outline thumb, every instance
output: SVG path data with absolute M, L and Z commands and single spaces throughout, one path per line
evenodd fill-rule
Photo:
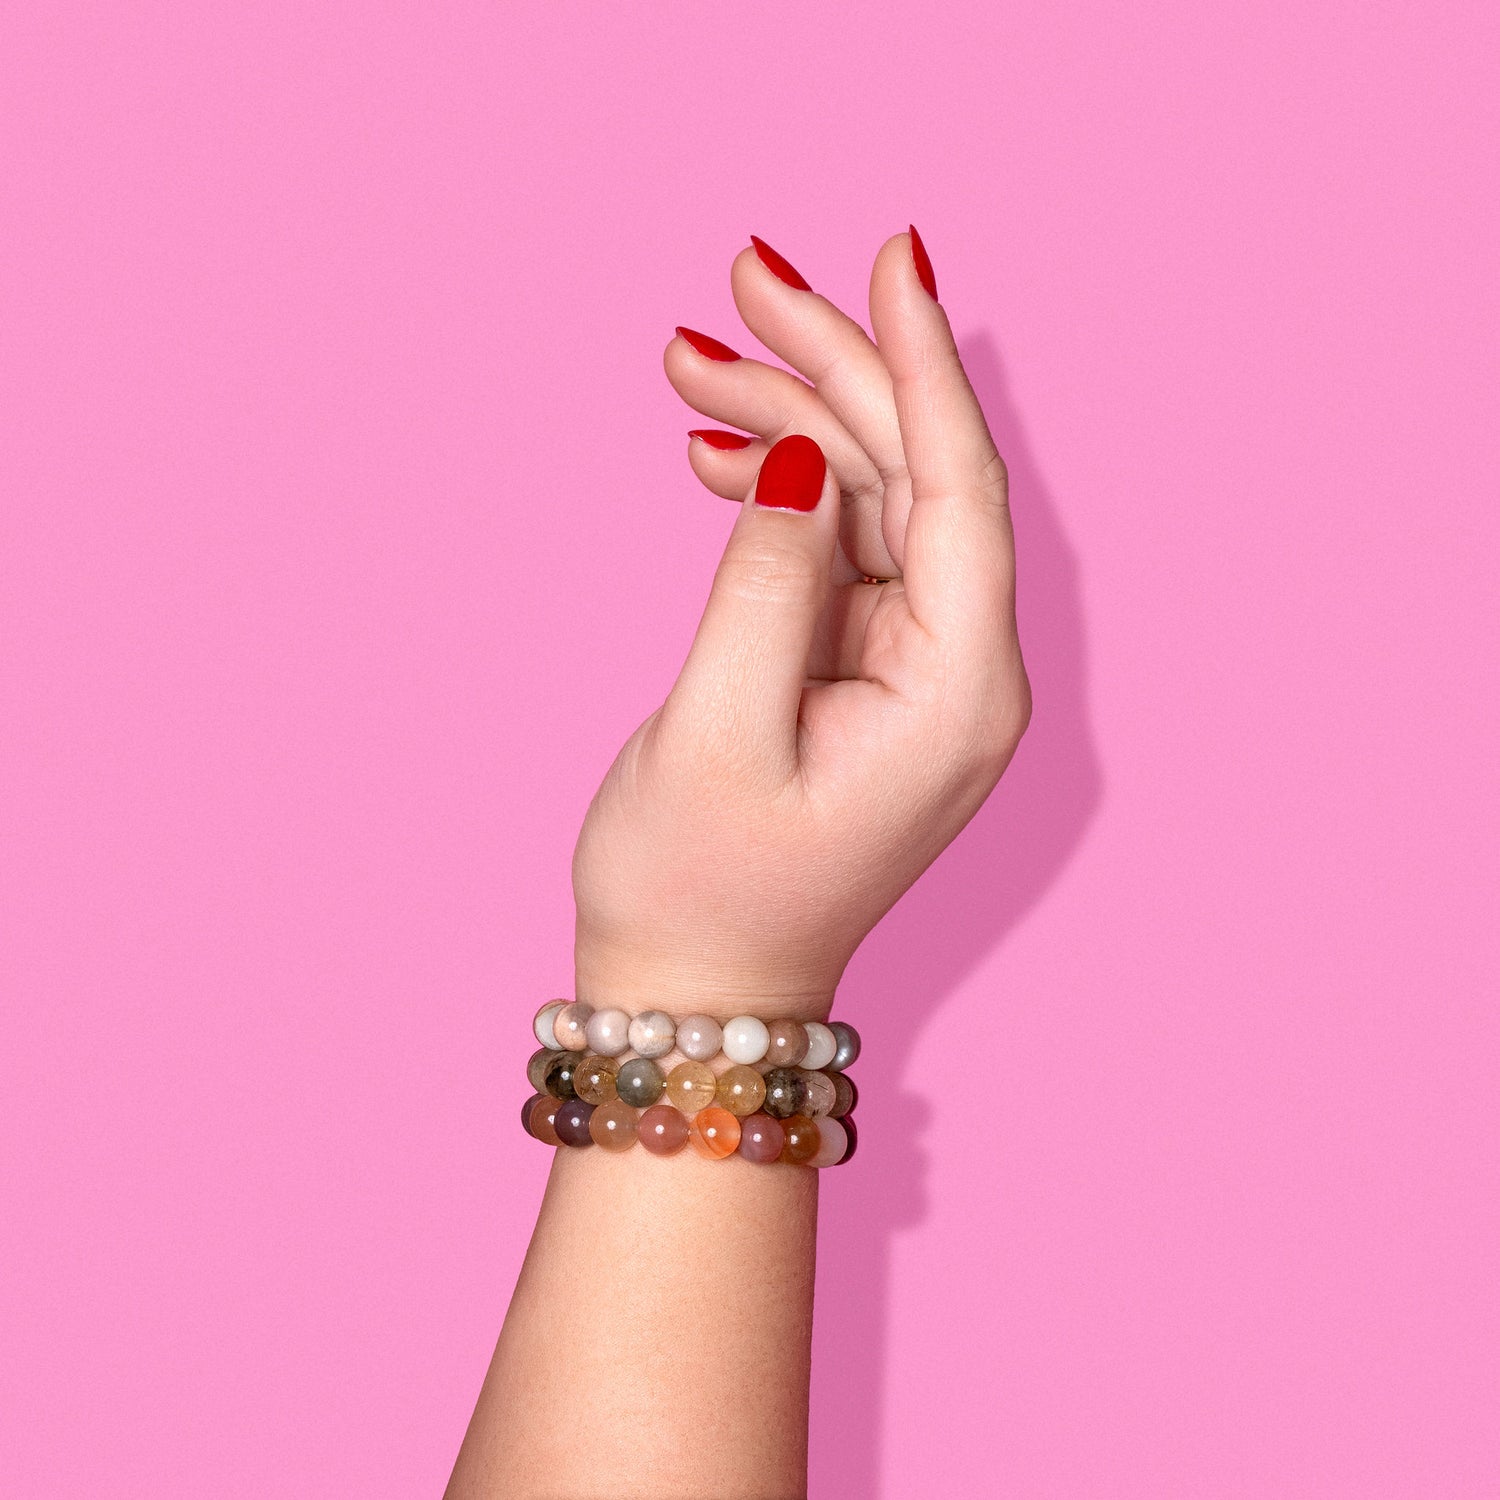
M 799 433 L 781 439 L 767 453 L 750 494 L 737 517 L 687 659 L 668 700 L 668 712 L 689 719 L 695 738 L 708 741 L 713 753 L 784 779 L 796 770 L 798 713 L 817 621 L 828 596 L 839 517 L 838 489 L 817 443 Z

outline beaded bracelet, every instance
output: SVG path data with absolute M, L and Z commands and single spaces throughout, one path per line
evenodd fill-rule
M 521 1110 L 523 1127 L 543 1143 L 621 1151 L 639 1142 L 655 1155 L 673 1155 L 690 1143 L 700 1155 L 717 1160 L 736 1153 L 752 1161 L 829 1167 L 851 1159 L 858 1141 L 852 1114 L 858 1092 L 843 1071 L 859 1056 L 860 1038 L 849 1024 L 737 1017 L 723 1023 L 699 1014 L 678 1021 L 657 1010 L 635 1016 L 613 1009 L 595 1012 L 587 1003 L 555 1000 L 540 1008 L 532 1027 L 542 1046 L 527 1063 L 528 1078 L 534 1091 Z M 675 1048 L 686 1059 L 666 1072 L 657 1061 Z M 721 1053 L 731 1065 L 718 1074 L 706 1064 Z
M 768 1023 L 755 1016 L 740 1016 L 723 1023 L 705 1015 L 693 1015 L 677 1021 L 657 1009 L 634 1016 L 615 1008 L 596 1011 L 585 1002 L 554 1000 L 542 1006 L 534 1020 L 533 1031 L 542 1047 L 613 1057 L 632 1051 L 645 1058 L 661 1057 L 676 1047 L 687 1058 L 704 1062 L 721 1052 L 733 1062 L 749 1065 L 767 1059 L 776 1064 L 842 1071 L 858 1059 L 860 1045 L 858 1034 L 848 1023 L 784 1020 Z

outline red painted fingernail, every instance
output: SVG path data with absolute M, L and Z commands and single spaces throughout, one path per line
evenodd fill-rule
M 696 429 L 689 432 L 690 438 L 699 439 L 712 448 L 728 451 L 740 450 L 749 446 L 753 440 L 749 437 L 729 431 L 713 429 Z
M 796 269 L 781 255 L 757 236 L 751 235 L 752 243 L 762 263 L 786 284 L 798 290 L 811 291 L 811 287 Z
M 914 226 L 909 226 L 909 234 L 914 265 L 918 277 L 925 290 L 934 300 L 938 300 L 935 276 L 929 256 L 917 231 Z
M 809 437 L 794 434 L 780 440 L 769 450 L 760 470 L 755 489 L 755 501 L 759 506 L 805 512 L 813 510 L 817 505 L 822 492 L 826 467 L 824 457 L 817 443 Z
M 709 336 L 684 327 L 678 326 L 675 331 L 699 353 L 713 360 L 724 362 L 736 361 L 741 358 L 739 354 L 721 342 Z

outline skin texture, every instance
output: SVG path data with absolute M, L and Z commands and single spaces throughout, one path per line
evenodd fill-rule
M 919 279 L 908 234 L 898 234 L 878 251 L 870 283 L 872 338 L 822 296 L 786 283 L 748 246 L 730 271 L 735 300 L 749 333 L 797 374 L 756 358 L 711 360 L 675 336 L 664 353 L 668 380 L 704 418 L 754 435 L 740 450 L 690 439 L 689 463 L 708 490 L 741 503 L 689 655 L 667 699 L 629 738 L 590 805 L 574 856 L 576 994 L 598 1008 L 826 1020 L 842 971 L 863 937 L 970 819 L 1003 773 L 1029 720 L 1031 700 L 1015 628 L 1013 547 L 1006 473 L 959 361 L 946 315 Z M 804 1494 L 818 1170 L 787 1164 L 583 1148 L 557 1150 L 534 1236 L 448 1490 L 450 1497 L 772 1500 Z M 773 443 L 795 432 L 815 439 L 828 462 L 822 497 L 810 511 L 756 505 L 756 478 Z

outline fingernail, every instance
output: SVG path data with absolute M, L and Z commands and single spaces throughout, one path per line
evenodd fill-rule
M 739 354 L 721 342 L 709 336 L 684 327 L 678 326 L 675 331 L 699 353 L 713 360 L 724 362 L 731 362 L 742 358 Z
M 751 235 L 752 243 L 762 263 L 786 284 L 798 290 L 811 291 L 811 287 L 796 269 L 781 255 L 757 236 Z
M 755 489 L 755 500 L 758 506 L 804 512 L 812 511 L 817 505 L 822 492 L 826 467 L 824 457 L 817 443 L 805 435 L 794 434 L 780 440 L 769 450 L 760 470 Z
M 918 277 L 925 290 L 934 300 L 938 300 L 935 277 L 931 261 L 915 226 L 909 226 L 909 235 L 914 266 Z
M 752 439 L 744 435 L 724 430 L 710 429 L 696 429 L 688 431 L 690 438 L 699 439 L 712 448 L 728 451 L 740 450 L 750 446 Z

